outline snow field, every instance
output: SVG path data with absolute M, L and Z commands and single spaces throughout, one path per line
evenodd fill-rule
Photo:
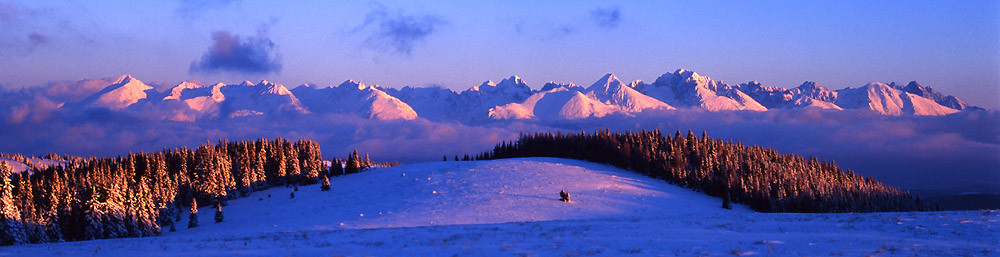
M 628 171 L 583 161 L 549 158 L 524 158 L 491 161 L 435 162 L 406 165 L 331 178 L 332 191 L 320 192 L 319 185 L 303 186 L 290 198 L 291 188 L 274 188 L 231 201 L 224 209 L 225 222 L 212 223 L 213 209 L 205 206 L 199 213 L 200 227 L 188 229 L 186 212 L 175 233 L 164 230 L 164 236 L 1 247 L 0 256 L 47 256 L 58 255 L 101 256 L 145 255 L 152 256 L 288 255 L 295 256 L 335 255 L 356 256 L 512 256 L 609 256 L 804 255 L 862 256 L 866 255 L 985 256 L 1000 255 L 1000 211 L 843 214 L 760 214 L 738 204 L 731 210 L 721 209 L 721 200 Z M 560 189 L 570 192 L 573 203 L 558 202 Z

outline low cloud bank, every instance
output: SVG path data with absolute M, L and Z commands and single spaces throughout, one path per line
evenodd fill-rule
M 225 138 L 232 140 L 281 137 L 294 140 L 301 138 L 316 140 L 321 144 L 325 158 L 342 157 L 354 149 L 372 154 L 373 160 L 405 162 L 440 161 L 442 157 L 478 153 L 488 150 L 501 141 L 516 139 L 519 133 L 540 131 L 589 132 L 605 128 L 615 131 L 650 129 L 658 129 L 671 134 L 675 131 L 707 131 L 711 137 L 770 147 L 784 153 L 793 153 L 832 161 L 859 174 L 872 176 L 890 184 L 907 189 L 940 190 L 951 192 L 1000 192 L 1000 114 L 996 111 L 981 111 L 934 117 L 903 116 L 893 117 L 852 110 L 835 112 L 809 109 L 774 110 L 765 112 L 648 111 L 633 117 L 617 116 L 569 121 L 499 121 L 474 125 L 434 122 L 423 119 L 390 122 L 370 120 L 348 115 L 328 114 L 311 114 L 299 116 L 261 116 L 193 122 L 152 121 L 138 113 L 91 110 L 77 113 L 61 112 L 55 103 L 39 96 L 43 91 L 0 94 L 0 152 L 17 152 L 32 155 L 55 153 L 85 156 L 108 156 L 186 146 L 193 147 L 205 142 Z M 16 101 L 7 98 L 30 99 L 34 97 L 40 101 Z

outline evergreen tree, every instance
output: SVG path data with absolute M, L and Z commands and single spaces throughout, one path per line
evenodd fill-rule
M 327 176 L 323 175 L 321 178 L 321 191 L 329 191 L 330 189 L 330 182 Z
M 190 211 L 188 228 L 192 228 L 197 227 L 199 226 L 198 221 L 197 213 L 198 213 L 197 207 L 197 203 L 196 199 L 192 199 L 192 202 L 190 207 Z
M 12 170 L 7 161 L 0 161 L 0 245 L 4 245 L 21 244 L 27 242 L 27 237 L 25 233 L 23 225 L 20 219 L 20 212 L 15 202 L 13 191 L 14 186 L 11 180 Z
M 361 162 L 359 159 L 359 156 L 356 149 L 355 149 L 352 154 L 350 154 L 346 162 L 345 169 L 345 173 L 347 174 L 351 174 L 360 172 L 362 167 Z
M 331 165 L 330 173 L 334 176 L 340 176 L 345 174 L 345 171 L 343 163 L 338 159 L 334 158 L 331 162 L 332 166 Z
M 223 215 L 222 206 L 221 202 L 215 204 L 216 210 L 214 219 L 216 223 L 219 223 L 223 221 Z

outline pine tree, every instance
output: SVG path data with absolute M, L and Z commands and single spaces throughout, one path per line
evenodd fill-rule
M 324 175 L 322 175 L 321 180 L 321 191 L 329 191 L 330 189 L 330 182 L 328 177 Z
M 342 162 L 338 159 L 334 158 L 331 162 L 331 167 L 330 172 L 332 176 L 340 176 L 345 174 L 344 166 Z
M 723 192 L 723 199 L 722 208 L 727 209 L 732 209 L 730 192 L 729 192 L 728 188 L 724 191 Z
M 223 215 L 222 206 L 221 202 L 219 202 L 215 204 L 216 208 L 215 216 L 214 219 L 216 223 L 219 223 L 223 221 Z
M 13 192 L 13 184 L 11 180 L 12 171 L 10 165 L 5 161 L 0 161 L 0 245 L 4 245 L 21 244 L 27 241 L 23 225 L 21 222 L 18 207 L 15 203 L 15 198 Z
M 351 174 L 356 173 L 361 171 L 361 165 L 358 154 L 356 149 L 355 149 L 352 154 L 350 154 L 347 160 L 347 162 L 345 166 L 345 173 L 347 174 Z
M 192 198 L 192 204 L 191 202 L 189 221 L 188 228 L 192 228 L 197 227 L 199 226 L 198 221 L 197 212 L 198 214 L 197 207 L 197 203 L 196 199 Z

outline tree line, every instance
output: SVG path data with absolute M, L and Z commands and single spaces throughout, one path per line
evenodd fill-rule
M 321 156 L 319 143 L 307 140 L 290 141 L 278 138 L 273 140 L 263 139 L 231 142 L 221 139 L 215 146 L 207 142 L 196 148 L 165 149 L 155 153 L 135 153 L 113 158 L 92 158 L 47 156 L 60 160 L 60 164 L 41 167 L 34 164 L 28 171 L 13 171 L 6 161 L 0 162 L 0 244 L 5 245 L 160 235 L 164 226 L 172 227 L 180 218 L 184 206 L 190 207 L 216 205 L 220 214 L 215 220 L 221 221 L 221 207 L 227 200 L 248 196 L 253 192 L 277 186 L 293 186 L 324 183 L 324 191 L 330 186 L 327 177 L 360 172 L 375 165 L 389 165 L 372 163 L 366 154 L 363 159 L 356 150 L 345 159 L 332 159 L 329 167 Z M 16 160 L 28 159 L 16 154 L 4 154 Z
M 477 160 L 525 157 L 552 157 L 576 159 L 612 165 L 621 168 L 631 170 L 681 186 L 722 198 L 725 206 L 730 202 L 745 204 L 757 212 L 861 212 L 922 211 L 932 209 L 920 199 L 896 188 L 885 185 L 871 177 L 865 177 L 841 169 L 834 163 L 792 154 L 783 154 L 765 147 L 709 138 L 704 131 L 699 139 L 690 130 L 685 137 L 679 130 L 673 136 L 661 134 L 660 130 L 617 133 L 601 130 L 590 135 L 583 132 L 574 134 L 550 133 L 521 134 L 517 141 L 499 143 L 493 150 L 474 156 Z

